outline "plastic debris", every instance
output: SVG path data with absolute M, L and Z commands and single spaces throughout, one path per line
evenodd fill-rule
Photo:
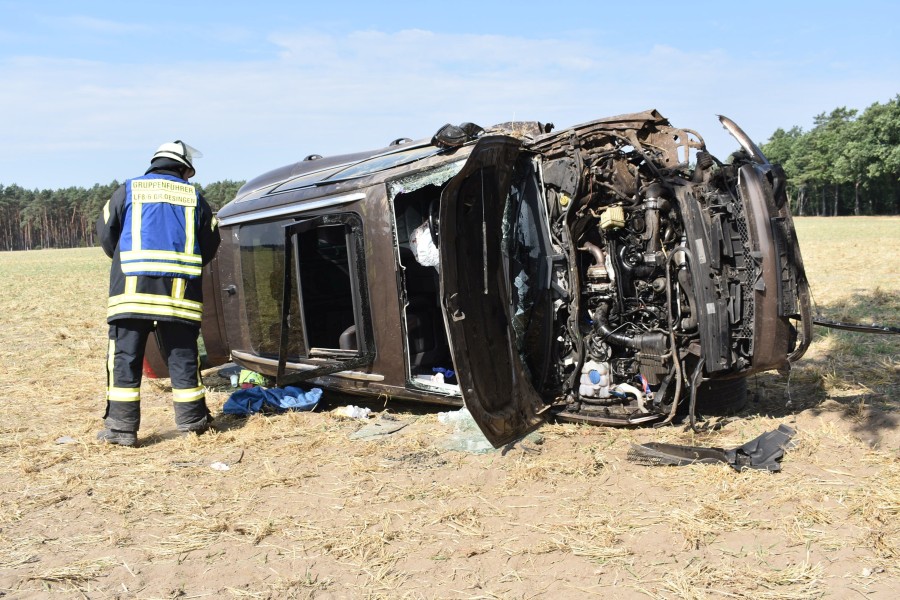
M 796 434 L 795 430 L 783 424 L 775 430 L 763 434 L 741 446 L 727 450 L 722 448 L 685 446 L 661 443 L 633 444 L 626 458 L 632 462 L 653 466 L 680 466 L 696 464 L 726 463 L 738 472 L 747 469 L 756 469 L 777 472 L 781 470 L 781 461 L 785 450 L 792 447 L 791 438 Z
M 70 436 L 63 436 L 55 440 L 55 444 L 64 445 L 76 443 L 77 441 L 76 439 Z
M 435 367 L 431 369 L 434 374 L 432 379 L 441 383 L 448 382 L 452 382 L 455 378 L 455 373 L 453 370 L 441 367 Z M 440 380 L 436 379 L 440 375 Z
M 356 419 L 367 419 L 371 413 L 371 409 L 352 405 L 341 407 L 335 410 L 335 415 Z
M 222 462 L 214 462 L 209 465 L 213 470 L 220 471 L 226 471 L 230 470 L 230 466 Z
M 239 374 L 239 379 L 238 381 L 242 388 L 246 389 L 258 384 L 261 386 L 266 384 L 266 380 L 264 376 L 256 372 L 245 369 L 242 369 Z

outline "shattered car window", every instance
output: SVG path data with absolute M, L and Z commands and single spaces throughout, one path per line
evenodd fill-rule
M 506 261 L 511 293 L 511 322 L 518 350 L 529 370 L 535 387 L 541 387 L 549 350 L 545 333 L 548 329 L 546 320 L 552 317 L 549 310 L 547 291 L 549 274 L 546 259 L 551 250 L 542 212 L 541 199 L 535 173 L 528 164 L 529 173 L 518 180 L 518 184 L 512 188 L 506 202 L 502 225 L 502 251 Z
M 326 179 L 331 180 L 342 180 L 367 175 L 393 167 L 425 158 L 438 153 L 440 151 L 432 146 L 425 146 L 378 156 L 365 160 L 341 170 Z

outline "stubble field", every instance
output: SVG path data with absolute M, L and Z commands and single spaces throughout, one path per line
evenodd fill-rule
M 328 410 L 355 400 L 326 395 L 327 404 L 318 412 L 217 419 L 218 431 L 202 436 L 176 437 L 166 382 L 143 382 L 141 446 L 133 450 L 94 443 L 104 405 L 105 307 L 108 261 L 99 249 L 0 253 L 0 458 L 0 598 L 409 598 L 515 599 L 524 598 L 900 598 L 900 339 L 816 329 L 816 341 L 788 378 L 770 372 L 751 379 L 753 399 L 740 417 L 718 430 L 696 435 L 682 428 L 616 430 L 574 425 L 545 425 L 540 437 L 485 455 L 445 448 L 450 432 L 433 411 L 390 400 L 368 407 L 394 415 L 409 426 L 375 441 L 349 439 L 364 423 L 340 417 Z M 835 320 L 900 323 L 900 218 L 803 218 L 796 222 L 812 289 L 820 311 Z M 797 429 L 796 447 L 786 452 L 781 473 L 735 472 L 726 466 L 646 467 L 625 460 L 630 444 L 654 441 L 732 448 L 782 423 Z M 212 371 L 206 377 L 210 409 L 217 415 L 231 390 Z

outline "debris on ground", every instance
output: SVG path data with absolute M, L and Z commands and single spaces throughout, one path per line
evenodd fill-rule
M 368 408 L 360 407 L 353 405 L 347 405 L 349 406 L 340 407 L 334 410 L 334 414 L 340 417 L 365 420 L 368 419 L 372 411 Z
M 350 439 L 359 440 L 368 440 L 392 434 L 406 427 L 409 422 L 399 420 L 392 415 L 382 413 L 380 418 L 369 424 L 350 434 Z
M 681 466 L 693 464 L 705 464 L 724 463 L 739 471 L 746 469 L 756 469 L 776 472 L 781 470 L 781 461 L 785 449 L 791 447 L 791 439 L 797 432 L 783 423 L 775 430 L 763 434 L 741 446 L 727 450 L 715 447 L 701 447 L 659 443 L 633 444 L 627 455 L 628 461 L 651 466 Z
M 238 382 L 242 388 L 246 389 L 253 386 L 264 386 L 267 382 L 265 376 L 259 373 L 246 369 L 242 369 L 239 373 Z
M 283 388 L 265 388 L 258 385 L 233 392 L 223 406 L 223 413 L 241 416 L 246 416 L 256 413 L 279 413 L 287 411 L 310 411 L 315 409 L 322 395 L 322 390 L 318 388 L 313 388 L 307 391 L 291 386 Z
M 479 454 L 483 454 L 494 450 L 493 446 L 484 435 L 466 407 L 456 411 L 438 413 L 438 421 L 443 424 L 453 426 L 453 432 L 441 445 L 446 449 Z
M 497 450 L 487 439 L 466 407 L 456 411 L 438 413 L 438 422 L 447 425 L 452 425 L 454 432 L 439 444 L 445 449 L 478 454 L 485 454 Z M 537 452 L 537 449 L 528 446 L 523 443 L 528 442 L 537 446 L 542 445 L 544 441 L 543 435 L 535 431 L 504 446 L 503 455 L 516 445 L 527 452 Z

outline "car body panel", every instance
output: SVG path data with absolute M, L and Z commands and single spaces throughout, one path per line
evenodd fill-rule
M 522 140 L 503 136 L 485 136 L 478 141 L 463 169 L 447 186 L 441 198 L 441 294 L 444 307 L 444 316 L 455 366 L 465 404 L 491 443 L 496 446 L 510 442 L 540 424 L 544 403 L 533 386 L 515 345 L 508 300 L 511 294 L 501 246 L 505 200 Z

